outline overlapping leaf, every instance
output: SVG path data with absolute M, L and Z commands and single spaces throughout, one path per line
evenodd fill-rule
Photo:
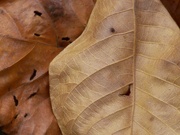
M 178 27 L 162 4 L 159 0 L 98 0 L 92 13 L 88 24 L 84 32 L 80 37 L 57 56 L 50 65 L 50 93 L 53 110 L 64 135 L 155 135 L 180 135 L 180 69 L 179 65 L 180 59 L 180 32 Z
M 36 134 L 40 135 L 44 134 L 51 135 L 60 135 L 60 130 L 52 113 L 51 106 L 49 100 L 49 91 L 48 68 L 50 62 L 63 48 L 78 37 L 85 27 L 89 16 L 93 7 L 94 2 L 90 0 L 29 0 L 1 0 L 0 3 L 0 128 L 5 132 L 12 135 L 25 135 Z

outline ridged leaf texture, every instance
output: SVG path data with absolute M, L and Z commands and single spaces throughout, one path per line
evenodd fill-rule
M 178 27 L 160 1 L 161 0 L 98 0 L 92 13 L 86 29 L 80 37 L 57 56 L 50 64 L 50 93 L 53 110 L 59 125 L 64 135 L 180 135 L 180 32 Z

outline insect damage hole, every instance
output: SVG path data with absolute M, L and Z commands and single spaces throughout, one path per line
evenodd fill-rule
M 17 105 L 18 107 L 18 101 L 16 97 L 17 96 L 13 96 L 14 102 L 16 107 Z
M 34 16 L 41 16 L 42 14 L 42 13 L 38 11 L 34 11 Z
M 40 34 L 36 33 L 34 33 L 34 36 L 40 37 Z
M 36 91 L 29 95 L 30 96 L 26 99 L 29 99 L 33 97 L 38 93 L 39 89 L 38 87 L 37 91 Z
M 69 37 L 62 37 L 62 40 L 67 41 L 71 40 L 70 39 Z
M 14 119 L 18 119 L 17 118 L 19 114 L 16 114 L 14 117 Z
M 32 75 L 30 76 L 30 80 L 34 79 L 35 75 L 36 76 L 37 71 L 38 70 L 34 69 Z
M 32 93 L 28 98 L 29 99 L 36 95 L 38 93 L 36 92 Z
M 24 118 L 25 118 L 30 114 L 26 113 L 24 114 Z
M 130 96 L 132 87 L 134 85 L 130 84 L 128 87 L 128 89 L 123 93 L 118 95 L 121 96 Z

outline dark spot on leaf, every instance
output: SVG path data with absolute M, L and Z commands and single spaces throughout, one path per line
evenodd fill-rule
M 4 12 L 1 8 L 0 10 L 0 14 L 3 14 Z
M 19 114 L 16 114 L 14 117 L 15 120 L 17 118 Z
M 36 75 L 37 71 L 38 70 L 34 69 L 32 75 L 31 74 L 30 80 L 32 80 Z
M 28 113 L 25 113 L 24 117 L 25 119 L 28 115 Z
M 36 33 L 33 34 L 38 37 L 40 36 L 40 34 Z
M 17 105 L 18 107 L 18 101 L 16 97 L 17 96 L 13 96 L 14 102 L 16 107 Z
M 71 39 L 68 37 L 62 37 L 62 40 L 69 41 Z
M 41 16 L 42 14 L 42 13 L 38 11 L 34 11 L 35 16 L 38 15 L 36 16 Z
M 110 30 L 113 34 L 115 31 L 115 29 L 114 28 L 110 28 Z
M 127 91 L 121 94 L 118 95 L 120 96 L 129 96 L 131 93 L 131 89 L 132 85 L 131 83 L 128 87 Z

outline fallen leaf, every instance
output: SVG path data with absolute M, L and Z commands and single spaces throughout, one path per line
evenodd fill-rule
M 33 0 L 29 1 L 25 0 L 1 0 L 0 3 L 0 126 L 1 130 L 10 135 L 29 135 L 36 134 L 40 135 L 44 134 L 49 135 L 59 135 L 61 133 L 56 120 L 52 112 L 51 105 L 49 99 L 49 81 L 48 68 L 51 61 L 62 49 L 78 37 L 84 29 L 94 4 L 93 0 L 63 0 L 59 1 L 55 0 Z M 79 9 L 84 12 L 79 12 Z
M 97 0 L 96 4 L 86 28 L 81 36 L 69 46 L 65 49 L 51 62 L 49 71 L 50 75 L 50 94 L 53 111 L 57 119 L 63 135 L 154 135 L 176 135 L 180 134 L 180 67 L 180 33 L 179 28 L 170 15 L 159 0 Z

